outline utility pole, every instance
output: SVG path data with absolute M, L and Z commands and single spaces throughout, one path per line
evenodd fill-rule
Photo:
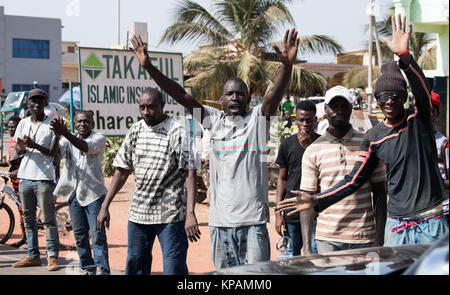
M 378 33 L 376 26 L 376 24 L 375 15 L 372 15 L 371 18 L 372 23 L 374 31 L 376 48 L 377 50 L 377 59 L 378 65 L 381 69 L 382 61 L 382 56 L 379 38 Z
M 373 49 L 372 51 L 373 44 L 372 35 L 373 29 L 372 16 L 373 14 L 374 0 L 369 0 L 368 8 L 367 9 L 367 13 L 369 16 L 369 55 L 368 76 L 368 85 L 366 89 L 366 93 L 368 97 L 368 114 L 369 116 L 372 112 L 372 105 L 373 97 L 372 82 L 373 78 L 372 71 L 372 63 Z
M 120 45 L 120 0 L 118 0 L 118 40 L 117 44 Z

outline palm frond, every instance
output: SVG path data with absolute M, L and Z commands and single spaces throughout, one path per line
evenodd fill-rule
M 361 66 L 363 67 L 354 68 L 347 71 L 345 73 L 343 77 L 343 83 L 345 87 L 350 88 L 366 88 L 368 85 L 368 67 L 366 66 Z M 372 77 L 373 79 L 373 84 L 376 80 L 381 74 L 380 68 L 378 67 L 373 67 Z
M 307 53 L 320 53 L 318 54 L 326 53 L 330 53 L 334 54 L 339 53 L 343 51 L 343 47 L 336 41 L 330 37 L 325 35 L 308 35 L 304 36 L 300 36 L 299 51 L 304 54 Z
M 435 70 L 437 61 L 436 60 L 436 46 L 434 46 L 430 48 L 423 53 L 418 60 L 418 63 L 420 67 L 424 70 Z
M 178 5 L 174 11 L 174 16 L 175 20 L 173 25 L 166 29 L 160 41 L 160 43 L 167 41 L 173 44 L 181 40 L 185 40 L 212 43 L 217 43 L 224 42 L 233 37 L 233 34 L 228 31 L 222 24 L 201 5 L 189 0 L 183 0 L 178 2 Z

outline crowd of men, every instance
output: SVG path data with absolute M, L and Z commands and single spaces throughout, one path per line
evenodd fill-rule
M 432 116 L 439 112 L 438 99 L 432 97 L 429 85 L 408 50 L 409 34 L 405 28 L 405 19 L 393 19 L 393 38 L 385 42 L 400 61 L 384 64 L 375 88 L 375 97 L 386 119 L 364 134 L 353 128 L 350 122 L 353 100 L 347 88 L 337 85 L 326 92 L 325 109 L 329 125 L 323 136 L 316 133 L 316 106 L 310 101 L 300 101 L 295 110 L 298 133 L 282 141 L 276 161 L 280 168 L 277 189 L 275 230 L 292 241 L 288 255 L 319 253 L 380 245 L 393 245 L 435 242 L 448 231 L 448 224 L 443 215 L 443 203 L 448 197 L 448 146 L 437 153 L 435 137 L 442 141 L 442 134 L 435 133 Z M 113 163 L 116 170 L 109 188 L 105 187 L 101 163 L 106 145 L 105 136 L 93 130 L 93 114 L 88 111 L 78 112 L 74 118 L 76 134 L 71 134 L 61 119 L 50 119 L 44 111 L 48 95 L 38 88 L 29 92 L 29 108 L 31 115 L 19 121 L 14 132 L 15 152 L 10 158 L 22 157 L 17 173 L 19 193 L 23 203 L 24 231 L 28 248 L 26 257 L 12 267 L 41 266 L 35 214 L 38 201 L 41 207 L 46 233 L 48 267 L 50 271 L 58 269 L 58 236 L 53 195 L 68 202 L 81 269 L 86 274 L 110 274 L 106 232 L 110 222 L 109 206 L 132 172 L 136 188 L 131 198 L 128 223 L 128 248 L 125 273 L 129 275 L 146 275 L 151 273 L 153 243 L 157 237 L 163 250 L 163 274 L 189 274 L 186 260 L 189 243 L 200 240 L 201 234 L 195 213 L 196 169 L 195 155 L 184 127 L 164 113 L 164 101 L 160 90 L 150 89 L 143 92 L 139 100 L 139 111 L 142 119 L 129 129 Z M 221 99 L 223 111 L 199 103 L 176 82 L 167 77 L 151 64 L 145 45 L 139 36 L 133 36 L 131 49 L 142 66 L 161 89 L 186 108 L 210 133 L 209 171 L 210 175 L 210 212 L 209 223 L 212 260 L 216 269 L 270 260 L 270 242 L 267 227 L 269 221 L 267 143 L 270 117 L 275 115 L 288 86 L 299 45 L 298 33 L 293 29 L 286 31 L 281 48 L 273 46 L 281 64 L 273 85 L 261 104 L 249 110 L 250 97 L 247 86 L 240 78 L 231 78 L 224 84 Z M 55 188 L 53 159 L 58 152 L 65 161 L 63 171 Z M 406 74 L 414 96 L 407 111 L 403 108 L 408 92 L 401 70 Z M 446 155 L 443 169 L 438 165 L 438 153 L 441 160 Z

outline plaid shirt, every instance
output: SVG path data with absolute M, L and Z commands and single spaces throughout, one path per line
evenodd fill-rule
M 166 224 L 184 220 L 186 212 L 186 199 L 184 191 L 185 177 L 185 171 L 194 167 L 192 154 L 184 128 L 168 116 L 164 121 L 153 127 L 149 127 L 144 120 L 140 120 L 131 127 L 114 160 L 113 166 L 134 171 L 136 189 L 132 196 L 129 214 L 129 220 L 135 223 L 144 224 Z

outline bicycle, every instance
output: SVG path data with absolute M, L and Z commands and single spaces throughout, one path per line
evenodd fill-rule
M 5 244 L 11 237 L 14 231 L 15 223 L 15 217 L 13 212 L 9 205 L 4 202 L 7 195 L 17 207 L 19 211 L 22 210 L 22 204 L 14 190 L 14 189 L 7 185 L 10 176 L 9 172 L 0 171 L 0 175 L 4 180 L 4 181 L 0 189 L 0 244 Z M 70 220 L 70 215 L 68 209 L 68 202 L 60 202 L 55 204 L 55 209 L 59 235 L 60 249 L 64 250 L 68 249 L 71 250 L 75 249 L 74 240 L 68 233 L 73 230 Z M 38 230 L 43 230 L 44 226 L 40 219 L 41 211 L 38 205 L 37 209 L 36 220 L 37 220 Z

